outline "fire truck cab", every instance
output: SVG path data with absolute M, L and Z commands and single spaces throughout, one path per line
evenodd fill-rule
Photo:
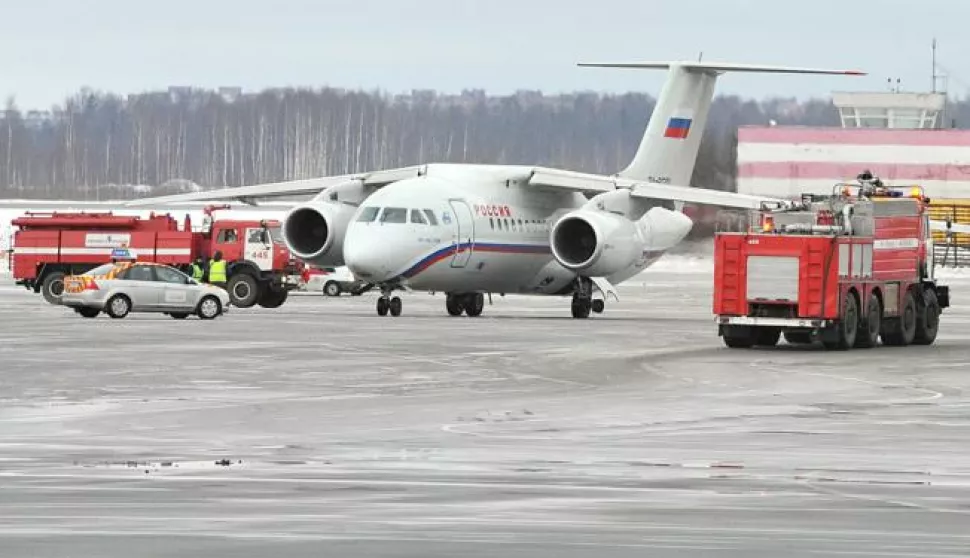
M 278 222 L 213 218 L 213 212 L 230 206 L 205 207 L 201 230 L 195 230 L 187 213 L 181 230 L 176 219 L 168 214 L 143 217 L 102 213 L 64 212 L 38 213 L 28 212 L 11 223 L 20 229 L 14 234 L 12 272 L 17 283 L 42 294 L 51 304 L 59 304 L 66 276 L 83 273 L 93 268 L 115 260 L 145 261 L 171 265 L 191 274 L 191 264 L 196 260 L 210 261 L 218 252 L 227 263 L 227 290 L 234 306 L 244 308 L 258 304 L 265 308 L 276 308 L 284 303 L 289 292 L 300 285 L 299 264 L 284 245 Z
M 713 306 L 718 333 L 729 348 L 776 345 L 782 334 L 789 343 L 804 344 L 820 341 L 828 349 L 864 348 L 885 345 L 932 344 L 936 338 L 941 310 L 949 306 L 949 289 L 935 280 L 928 198 L 919 186 L 902 189 L 885 187 L 880 180 L 864 173 L 857 184 L 837 183 L 829 196 L 807 194 L 789 205 L 764 206 L 754 212 L 726 211 L 720 213 L 715 238 L 715 282 Z

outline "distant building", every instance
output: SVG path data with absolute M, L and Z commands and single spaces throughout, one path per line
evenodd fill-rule
M 838 181 L 850 181 L 865 168 L 870 170 L 889 184 L 909 185 L 920 184 L 932 198 L 970 198 L 970 130 L 943 129 L 946 96 L 942 93 L 861 92 L 833 94 L 833 101 L 840 113 L 842 127 L 748 126 L 739 128 L 737 154 L 737 186 L 740 193 L 787 197 L 796 197 L 804 192 L 830 193 Z

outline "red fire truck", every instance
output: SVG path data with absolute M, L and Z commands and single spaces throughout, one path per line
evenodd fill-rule
M 42 294 L 52 304 L 58 304 L 66 275 L 79 274 L 113 260 L 136 260 L 167 264 L 189 272 L 191 263 L 198 257 L 208 261 L 218 251 L 227 262 L 227 290 L 233 305 L 244 308 L 258 304 L 269 309 L 284 304 L 289 292 L 300 284 L 300 266 L 282 242 L 279 223 L 272 221 L 213 219 L 213 212 L 220 209 L 229 209 L 229 205 L 205 207 L 201 231 L 193 231 L 190 215 L 186 215 L 183 227 L 179 229 L 177 220 L 169 214 L 157 215 L 153 213 L 147 218 L 101 213 L 63 212 L 27 213 L 11 222 L 18 229 L 13 236 L 11 271 L 17 283 Z
M 774 346 L 782 334 L 790 344 L 820 342 L 828 349 L 875 346 L 881 340 L 884 345 L 932 344 L 936 338 L 941 310 L 949 306 L 949 287 L 939 285 L 934 276 L 932 240 L 928 210 L 929 201 L 921 188 L 893 189 L 884 187 L 878 179 L 860 179 L 860 184 L 837 184 L 830 196 L 808 195 L 786 207 L 780 204 L 753 212 L 722 212 L 715 235 L 715 281 L 713 308 L 719 334 L 728 347 Z

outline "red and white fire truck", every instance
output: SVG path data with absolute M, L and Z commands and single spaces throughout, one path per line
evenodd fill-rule
M 289 291 L 300 286 L 302 265 L 292 257 L 282 240 L 279 222 L 273 221 L 213 219 L 215 210 L 229 209 L 228 205 L 205 207 L 201 230 L 193 231 L 191 218 L 187 213 L 181 231 L 176 219 L 169 214 L 157 215 L 153 213 L 148 218 L 101 213 L 65 212 L 27 213 L 11 222 L 18 229 L 13 235 L 11 271 L 17 283 L 42 294 L 50 303 L 57 304 L 62 293 L 65 276 L 81 273 L 114 260 L 131 260 L 164 263 L 190 272 L 191 263 L 198 258 L 208 261 L 219 251 L 227 263 L 227 290 L 233 305 L 244 308 L 258 304 L 267 308 L 279 307 L 285 302 Z
M 949 306 L 949 287 L 939 285 L 934 276 L 932 240 L 928 210 L 929 202 L 921 188 L 892 189 L 869 176 L 854 184 L 837 184 L 830 196 L 808 195 L 788 206 L 778 204 L 753 212 L 722 212 L 715 235 L 715 281 L 713 308 L 719 334 L 727 346 L 734 348 L 776 345 L 782 333 L 789 343 L 811 343 L 818 340 L 828 349 L 875 346 L 881 340 L 884 345 L 932 344 L 936 338 L 942 309 Z

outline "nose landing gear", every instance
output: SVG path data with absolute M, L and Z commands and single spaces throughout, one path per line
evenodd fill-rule
M 571 308 L 572 318 L 584 319 L 589 317 L 591 311 L 600 314 L 605 310 L 605 299 L 593 299 L 593 283 L 589 278 L 581 277 L 577 279 L 577 285 L 572 297 Z
M 402 300 L 396 296 L 390 297 L 391 290 L 384 290 L 381 295 L 377 300 L 376 309 L 379 316 L 386 316 L 389 312 L 391 316 L 396 317 L 400 316 L 402 312 Z

